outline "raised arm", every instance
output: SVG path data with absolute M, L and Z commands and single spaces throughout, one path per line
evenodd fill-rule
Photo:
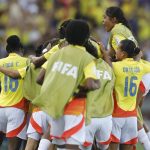
M 47 60 L 44 56 L 45 55 L 38 57 L 33 57 L 31 58 L 32 62 L 35 66 L 37 68 L 44 64 Z
M 99 42 L 98 44 L 99 44 L 102 55 L 104 61 L 106 61 L 112 68 L 112 63 L 111 58 L 108 52 L 106 51 L 104 46 L 103 43 Z

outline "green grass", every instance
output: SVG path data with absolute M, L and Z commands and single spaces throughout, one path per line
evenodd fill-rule
M 136 148 L 138 149 L 136 150 L 144 150 L 143 146 L 139 143 L 138 143 Z

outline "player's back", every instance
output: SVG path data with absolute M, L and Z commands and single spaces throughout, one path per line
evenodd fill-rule
M 90 115 L 94 118 L 99 118 L 108 116 L 112 114 L 113 108 L 113 102 L 112 93 L 114 85 L 115 79 L 114 74 L 112 69 L 106 62 L 101 59 L 97 59 L 99 60 L 96 60 L 97 78 L 100 80 L 101 86 L 98 90 L 92 91 L 87 94 L 87 105 L 88 103 L 91 105 L 87 107 L 92 107 L 90 108 L 91 110 Z M 88 110 L 87 113 L 89 113 Z
M 144 73 L 145 72 L 148 70 L 148 66 L 147 66 L 142 63 L 135 61 L 131 58 L 129 58 L 122 61 L 116 62 L 113 63 L 113 67 L 116 78 L 115 86 L 115 90 L 116 98 L 118 102 L 119 107 L 123 109 L 123 110 L 130 111 L 134 110 L 135 108 L 136 103 L 136 99 L 138 87 Z
M 127 39 L 132 40 L 137 46 L 138 44 L 132 33 L 126 26 L 121 23 L 119 23 L 115 25 L 111 32 L 109 40 L 109 46 L 112 47 L 113 47 L 113 48 L 116 52 L 119 43 L 120 43 L 121 40 Z
M 23 96 L 23 95 L 22 91 L 23 79 L 14 79 L 7 76 L 1 73 L 0 72 L 1 87 L 0 102 L 0 106 L 3 107 L 12 106 L 18 103 L 22 100 Z M 24 67 L 27 66 L 27 58 L 22 57 L 19 55 L 15 53 L 10 53 L 9 56 L 0 60 L 0 65 L 5 67 L 8 68 L 15 69 L 19 69 Z

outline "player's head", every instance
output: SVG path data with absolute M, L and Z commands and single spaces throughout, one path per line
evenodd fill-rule
M 139 54 L 140 53 L 140 49 L 137 47 L 133 41 L 126 39 L 124 40 L 122 40 L 119 44 L 118 48 L 116 52 L 116 56 L 117 60 L 121 60 L 125 58 L 133 58 Z
M 107 32 L 110 32 L 112 28 L 113 28 L 115 24 L 120 23 L 121 23 L 126 26 L 126 27 L 130 29 L 130 27 L 127 20 L 124 15 L 123 11 L 118 7 L 108 7 L 105 12 L 103 22 L 105 29 Z
M 7 42 L 6 49 L 8 53 L 17 52 L 15 53 L 19 52 L 20 52 L 20 51 L 23 47 L 21 43 L 20 38 L 16 35 L 12 35 L 7 38 Z
M 65 37 L 67 25 L 71 22 L 71 19 L 69 19 L 64 21 L 63 21 L 58 30 L 59 30 L 59 37 L 60 39 L 64 39 Z
M 67 40 L 69 44 L 78 45 L 84 45 L 84 44 L 88 39 L 90 34 L 89 27 L 87 23 L 88 22 L 86 22 L 82 20 L 72 20 L 68 25 L 66 31 L 66 40 Z

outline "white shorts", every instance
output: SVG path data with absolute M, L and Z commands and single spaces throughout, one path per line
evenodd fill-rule
M 84 117 L 82 114 L 77 116 L 75 115 L 65 115 L 59 119 L 55 120 L 53 118 L 52 123 L 51 130 L 51 134 L 53 141 L 53 143 L 58 145 L 69 144 L 79 145 L 84 143 L 85 139 L 85 122 Z
M 21 139 L 26 139 L 27 137 L 26 138 L 27 122 L 27 115 L 23 110 L 13 107 L 6 107 L 4 108 L 0 108 L 0 131 L 4 133 L 6 133 L 6 137 L 11 138 L 13 137 L 17 137 Z
M 137 117 L 133 117 L 117 118 L 115 117 L 111 120 L 113 120 L 112 137 L 112 142 L 126 144 L 136 144 L 137 142 L 138 131 L 137 130 Z
M 109 117 L 99 118 L 93 118 L 91 119 L 91 123 L 87 126 L 86 127 L 86 139 L 84 145 L 84 147 L 92 147 L 93 141 L 95 136 L 96 140 L 96 141 L 98 145 L 102 145 L 106 147 L 106 149 L 107 149 L 111 141 L 111 137 L 112 125 L 112 116 L 107 116 Z
M 38 112 L 33 112 L 31 117 L 30 120 L 27 132 L 27 136 L 38 141 L 40 140 L 42 135 L 43 135 L 44 131 L 45 133 L 48 127 L 51 123 L 51 117 L 44 112 L 42 111 L 36 111 Z

